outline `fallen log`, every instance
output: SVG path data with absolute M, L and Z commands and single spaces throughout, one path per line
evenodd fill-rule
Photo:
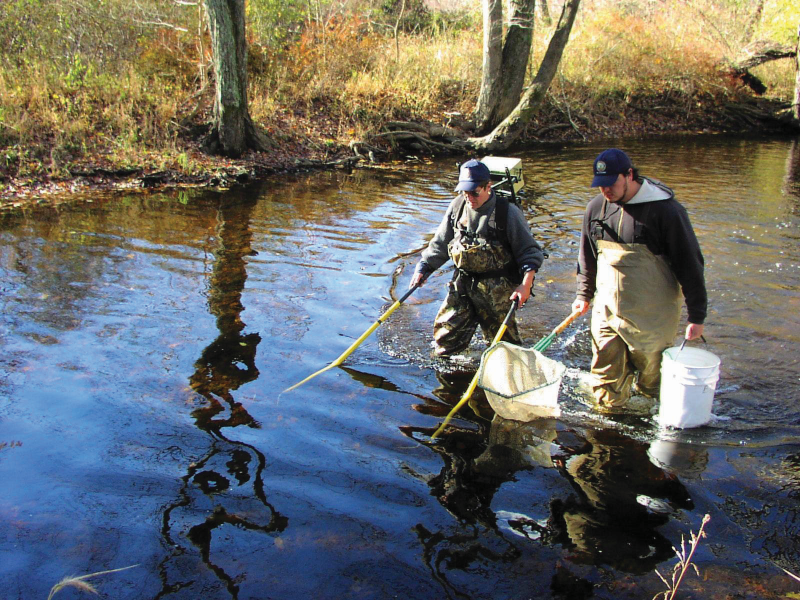
M 740 70 L 746 70 L 774 60 L 786 58 L 793 58 L 795 55 L 795 49 L 791 47 L 767 41 L 761 40 L 750 44 L 743 49 L 738 59 L 733 62 L 731 66 L 735 69 Z
M 69 172 L 72 177 L 98 178 L 103 177 L 118 178 L 122 178 L 137 175 L 142 172 L 142 168 L 129 168 L 109 169 L 98 167 L 94 168 L 86 168 L 70 169 Z
M 458 151 L 462 149 L 459 144 L 455 143 L 438 142 L 413 131 L 406 130 L 404 131 L 396 131 L 382 132 L 371 137 L 372 141 L 380 139 L 392 142 L 397 142 L 410 141 L 413 143 L 419 143 L 423 145 L 430 145 L 452 151 Z
M 756 76 L 751 73 L 750 69 L 770 61 L 795 57 L 796 49 L 771 42 L 761 40 L 750 44 L 743 49 L 739 57 L 728 65 L 730 73 L 758 95 L 762 95 L 767 90 L 767 86 Z

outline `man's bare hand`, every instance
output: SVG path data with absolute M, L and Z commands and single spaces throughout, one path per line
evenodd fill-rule
M 692 340 L 700 338 L 703 334 L 704 328 L 704 324 L 697 324 L 689 323 L 686 328 L 685 339 Z
M 580 315 L 584 315 L 589 309 L 590 303 L 580 298 L 576 298 L 572 305 L 572 313 L 579 311 Z

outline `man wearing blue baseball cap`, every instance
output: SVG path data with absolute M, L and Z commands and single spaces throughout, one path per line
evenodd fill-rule
M 479 324 L 486 340 L 494 339 L 514 299 L 521 308 L 529 298 L 536 273 L 543 262 L 543 252 L 531 233 L 521 209 L 492 190 L 489 169 L 483 162 L 473 159 L 461 164 L 456 192 L 461 192 L 450 204 L 434 236 L 423 252 L 409 286 L 422 285 L 429 276 L 451 258 L 455 266 L 453 279 L 448 283 L 448 293 L 435 319 L 433 347 L 437 356 L 448 356 L 466 350 Z M 517 344 L 521 342 L 516 321 L 511 319 L 504 340 Z
M 593 390 L 597 407 L 601 410 L 612 410 L 625 407 L 633 391 L 655 398 L 659 393 L 661 356 L 663 351 L 671 346 L 679 326 L 681 309 L 684 299 L 689 319 L 684 335 L 687 340 L 702 336 L 707 310 L 707 295 L 704 277 L 704 260 L 685 208 L 677 202 L 672 190 L 657 180 L 641 176 L 626 153 L 618 149 L 608 149 L 597 156 L 594 162 L 592 186 L 601 192 L 589 202 L 583 221 L 577 273 L 577 296 L 572 308 L 584 314 L 594 300 L 591 325 Z

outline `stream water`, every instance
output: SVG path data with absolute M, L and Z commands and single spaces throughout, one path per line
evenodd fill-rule
M 44 598 L 60 578 L 137 565 L 90 579 L 107 598 L 240 598 L 651 598 L 665 588 L 654 569 L 668 576 L 676 560 L 672 548 L 711 515 L 694 558 L 702 577 L 690 573 L 680 587 L 684 598 L 782 598 L 800 587 L 783 569 L 800 575 L 800 245 L 800 142 L 790 139 L 684 138 L 620 142 L 644 173 L 668 183 L 688 210 L 705 255 L 710 307 L 705 333 L 708 349 L 722 359 L 712 423 L 697 429 L 663 430 L 647 416 L 600 417 L 581 403 L 581 378 L 591 359 L 587 316 L 566 330 L 546 352 L 570 368 L 561 391 L 562 417 L 525 424 L 495 418 L 480 390 L 436 441 L 430 437 L 468 385 L 472 371 L 445 369 L 430 357 L 431 324 L 451 271 L 437 273 L 345 361 L 288 394 L 281 391 L 334 360 L 405 291 L 414 265 L 446 209 L 456 177 L 453 161 L 409 162 L 389 168 L 286 176 L 236 190 L 91 196 L 0 214 L 0 595 L 4 598 Z M 581 218 L 589 197 L 592 160 L 606 145 L 544 146 L 520 153 L 527 183 L 524 211 L 549 256 L 536 281 L 535 296 L 518 315 L 523 340 L 531 346 L 570 313 Z M 57 597 L 79 597 L 76 590 L 63 590 Z

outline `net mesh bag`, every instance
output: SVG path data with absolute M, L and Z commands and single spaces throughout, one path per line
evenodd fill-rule
M 564 365 L 557 361 L 548 358 L 535 349 L 528 349 L 505 342 L 500 342 L 485 351 L 482 357 L 478 378 L 478 384 L 484 391 L 493 410 L 503 418 L 521 421 L 529 421 L 539 417 L 559 417 L 558 395 L 561 381 L 566 369 Z

